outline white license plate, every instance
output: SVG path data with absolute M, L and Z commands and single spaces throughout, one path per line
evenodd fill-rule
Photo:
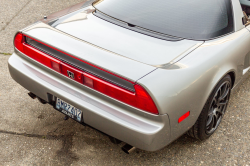
M 82 122 L 82 111 L 78 109 L 66 102 L 58 98 L 57 97 L 56 104 L 56 109 L 57 109 L 63 113 L 76 120 L 79 122 Z

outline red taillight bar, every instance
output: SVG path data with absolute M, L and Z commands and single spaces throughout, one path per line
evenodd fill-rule
M 24 35 L 19 33 L 15 36 L 14 43 L 15 47 L 21 52 L 33 59 L 50 68 L 72 79 L 101 93 L 111 97 L 122 102 L 140 109 L 154 114 L 158 114 L 157 108 L 155 104 L 150 96 L 143 87 L 139 85 L 134 83 L 135 92 L 132 92 L 102 79 L 76 68 L 57 59 L 29 45 L 25 42 Z M 42 42 L 35 40 L 40 43 Z M 104 71 L 106 70 L 101 69 Z

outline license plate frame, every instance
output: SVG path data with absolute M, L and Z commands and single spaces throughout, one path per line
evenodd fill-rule
M 83 114 L 82 110 L 79 109 L 72 105 L 57 97 L 55 97 L 55 101 L 54 108 L 64 114 L 68 116 L 76 121 L 80 123 L 83 123 Z

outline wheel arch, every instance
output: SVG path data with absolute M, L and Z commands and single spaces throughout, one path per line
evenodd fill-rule
M 236 76 L 234 71 L 230 71 L 230 72 L 226 74 L 227 76 L 227 74 L 231 77 L 232 83 L 231 89 L 234 87 L 235 83 Z M 222 76 L 221 80 L 223 78 Z
M 206 96 L 205 101 L 203 103 L 203 107 L 215 88 L 222 79 L 227 75 L 229 75 L 231 78 L 232 83 L 230 84 L 232 84 L 231 89 L 234 87 L 236 79 L 236 72 L 235 72 L 236 70 L 231 68 L 231 69 L 224 70 L 224 72 L 220 71 L 222 72 L 217 72 L 217 74 L 215 74 L 214 81 L 211 81 L 215 83 L 212 83 L 210 88 L 208 88 L 208 92 Z M 201 112 L 200 110 L 200 112 L 199 115 Z

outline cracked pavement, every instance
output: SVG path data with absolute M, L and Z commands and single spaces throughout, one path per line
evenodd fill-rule
M 82 1 L 80 0 L 0 0 L 0 52 L 5 54 L 0 54 L 0 141 L 0 165 L 250 165 L 250 89 L 250 78 L 247 79 L 231 97 L 230 103 L 225 116 L 219 128 L 211 138 L 203 142 L 197 141 L 185 135 L 163 149 L 155 152 L 148 152 L 139 150 L 129 155 L 122 152 L 120 148 L 123 144 L 119 145 L 115 145 L 110 142 L 108 137 L 88 127 L 83 126 L 70 119 L 66 121 L 63 120 L 64 116 L 48 105 L 42 105 L 37 100 L 33 100 L 27 95 L 28 91 L 15 82 L 9 74 L 7 62 L 9 57 L 8 53 L 13 53 L 13 46 L 12 41 L 16 31 L 25 27 L 46 15 Z

